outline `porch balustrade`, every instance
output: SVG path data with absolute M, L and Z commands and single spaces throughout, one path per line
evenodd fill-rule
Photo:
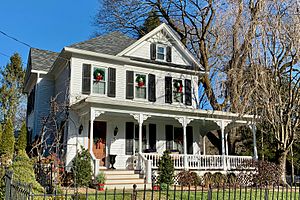
M 236 169 L 246 161 L 250 161 L 254 158 L 250 156 L 233 156 L 211 155 L 187 155 L 188 168 L 190 169 L 199 170 L 223 170 L 224 168 L 223 163 L 225 163 L 227 169 L 231 169 L 232 170 Z M 184 154 L 169 154 L 172 158 L 175 170 L 176 169 L 184 169 Z M 142 153 L 143 157 L 148 160 L 152 160 L 152 169 L 156 169 L 158 168 L 159 160 L 162 155 L 155 153 Z M 225 158 L 225 162 L 223 162 L 223 158 Z

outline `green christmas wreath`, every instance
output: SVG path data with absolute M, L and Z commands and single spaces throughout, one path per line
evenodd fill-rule
M 95 80 L 98 81 L 105 80 L 105 73 L 103 69 L 98 68 L 97 67 L 94 71 L 93 75 Z
M 141 87 L 145 85 L 146 80 L 146 76 L 144 75 L 139 75 L 135 78 L 137 79 L 135 80 L 139 87 Z
M 175 80 L 173 85 L 176 90 L 176 92 L 181 93 L 182 93 L 183 87 L 182 83 L 180 81 L 176 80 L 176 82 Z

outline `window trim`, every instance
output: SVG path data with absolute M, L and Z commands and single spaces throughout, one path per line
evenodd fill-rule
M 91 94 L 99 96 L 107 96 L 108 90 L 108 67 L 96 65 L 92 65 L 91 68 L 92 66 L 91 75 Z M 96 93 L 95 93 L 93 89 L 94 79 L 93 75 L 94 71 L 95 68 L 99 68 L 104 70 L 105 76 L 105 81 L 104 79 L 105 85 L 105 89 L 103 90 L 105 90 L 104 94 Z
M 162 44 L 157 44 L 156 47 L 156 60 L 159 61 L 166 61 L 167 51 L 166 53 L 167 49 L 167 46 Z M 162 53 L 159 53 L 158 49 L 160 48 L 163 48 L 164 49 L 164 53 L 163 56 L 164 54 L 164 59 L 160 59 L 158 58 L 158 54 L 162 55 Z
M 149 91 L 148 84 L 148 73 L 139 72 L 135 72 L 134 70 L 134 98 L 135 100 L 144 101 L 148 101 L 148 89 Z M 137 84 L 135 80 L 136 80 L 136 75 L 145 75 L 146 79 L 145 85 L 144 86 L 146 89 L 145 94 L 146 92 L 145 96 L 146 94 L 145 98 L 140 98 L 136 97 L 136 89 L 137 85 L 135 84 Z

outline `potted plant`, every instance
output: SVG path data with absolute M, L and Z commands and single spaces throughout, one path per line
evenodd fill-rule
M 98 175 L 97 174 L 96 179 L 98 186 L 99 191 L 103 191 L 104 189 L 105 183 L 106 177 L 105 179 L 105 175 L 101 170 Z

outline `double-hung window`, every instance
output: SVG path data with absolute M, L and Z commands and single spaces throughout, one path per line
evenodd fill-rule
M 173 82 L 173 102 L 176 102 L 183 103 L 183 89 L 184 89 L 183 85 L 183 81 L 179 79 L 174 79 Z
M 158 43 L 157 48 L 157 52 L 156 50 L 157 54 L 156 56 L 157 60 L 165 61 L 166 59 L 166 47 L 162 45 L 159 45 Z
M 135 98 L 142 99 L 146 99 L 147 97 L 147 78 L 146 74 L 138 73 L 136 73 L 135 76 Z
M 92 77 L 93 75 L 93 81 L 92 92 L 96 94 L 106 94 L 106 69 L 102 67 L 93 67 L 93 72 Z

